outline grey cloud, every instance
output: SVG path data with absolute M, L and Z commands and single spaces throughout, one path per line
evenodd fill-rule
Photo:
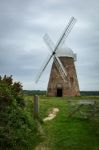
M 42 40 L 42 36 L 47 32 L 51 36 L 53 41 L 56 42 L 68 21 L 73 14 L 77 18 L 77 22 L 69 36 L 66 41 L 66 45 L 70 47 L 77 53 L 78 57 L 78 61 L 76 62 L 77 70 L 78 75 L 81 89 L 91 90 L 92 89 L 98 90 L 99 88 L 96 83 L 98 83 L 99 67 L 98 68 L 99 60 L 99 18 L 98 11 L 99 9 L 98 0 L 89 0 L 85 1 L 73 0 L 68 1 L 62 0 L 27 0 L 3 0 L 5 1 L 0 0 L 0 74 L 13 74 L 16 79 L 22 81 L 25 89 L 28 88 L 32 88 L 32 82 L 43 62 L 46 58 L 49 53 L 48 49 Z M 46 89 L 50 71 L 51 65 L 50 63 L 47 69 L 44 73 L 42 77 L 35 89 Z

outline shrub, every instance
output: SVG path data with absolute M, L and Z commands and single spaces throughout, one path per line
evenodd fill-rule
M 8 77 L 6 75 L 3 77 L 0 76 L 0 149 L 2 150 L 11 149 L 28 149 L 27 147 L 31 146 L 31 142 L 29 141 L 33 140 L 34 124 L 33 120 L 30 115 L 29 112 L 26 112 L 25 107 L 25 102 L 22 95 L 22 86 L 20 82 L 13 82 L 12 76 Z

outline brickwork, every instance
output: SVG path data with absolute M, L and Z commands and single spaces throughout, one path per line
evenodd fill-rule
M 48 86 L 47 95 L 50 96 L 58 96 L 59 93 L 57 93 L 59 88 L 60 89 L 62 89 L 59 91 L 63 93 L 61 93 L 62 95 L 60 96 L 78 96 L 80 95 L 78 81 L 76 73 L 76 71 L 74 63 L 74 59 L 70 57 L 60 57 L 60 59 L 66 71 L 68 76 L 67 79 L 67 83 L 64 82 L 60 75 L 59 71 L 58 71 L 54 62 L 53 63 L 50 75 Z

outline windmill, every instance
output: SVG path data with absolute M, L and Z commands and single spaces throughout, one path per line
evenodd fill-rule
M 38 82 L 42 74 L 46 68 L 52 58 L 54 59 L 53 62 L 51 71 L 48 85 L 48 89 L 47 92 L 48 96 L 75 96 L 80 95 L 79 93 L 79 89 L 77 77 L 74 62 L 75 58 L 75 54 L 73 52 L 70 48 L 63 48 L 62 46 L 64 42 L 68 36 L 73 27 L 76 22 L 76 19 L 73 17 L 72 16 L 69 22 L 64 31 L 60 37 L 58 41 L 55 46 L 54 44 L 50 38 L 47 34 L 44 37 L 44 39 L 47 45 L 48 45 L 51 52 L 51 54 L 44 65 L 41 69 L 36 79 L 36 83 Z

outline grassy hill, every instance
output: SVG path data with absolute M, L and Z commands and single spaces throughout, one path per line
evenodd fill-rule
M 90 105 L 86 107 L 81 107 L 79 112 L 75 113 L 73 112 L 75 109 L 75 104 L 80 100 L 96 100 L 96 104 L 99 100 L 99 96 L 91 96 L 69 97 L 60 98 L 56 97 L 46 97 L 46 91 L 35 91 L 32 93 L 33 91 L 25 91 L 24 96 L 22 93 L 22 86 L 20 82 L 13 82 L 13 80 L 12 76 L 6 76 L 6 75 L 3 77 L 0 76 L 0 150 L 66 150 L 99 150 L 99 116 L 89 118 L 90 117 L 90 112 L 92 112 L 92 107 L 95 105 Z M 37 94 L 40 96 L 39 103 L 39 115 L 38 119 L 33 117 L 34 107 L 33 99 L 34 99 L 33 95 L 34 95 Z M 59 111 L 55 117 L 51 120 L 46 122 L 45 123 L 43 119 L 49 115 L 49 113 L 52 118 L 53 116 L 53 110 L 56 110 L 54 109 L 59 110 Z M 70 107 L 70 100 L 73 100 L 73 104 L 72 107 Z M 72 117 L 69 117 L 69 114 L 72 112 L 73 115 Z M 88 117 L 87 119 L 86 117 L 85 119 L 87 113 Z M 95 107 L 93 111 L 96 111 Z M 99 115 L 99 111 L 97 114 Z M 98 108 L 99 110 L 99 105 Z
M 44 123 L 41 123 L 41 129 L 44 131 L 40 135 L 42 139 L 43 140 L 38 143 L 38 150 L 43 147 L 44 148 L 47 150 L 66 150 L 64 149 L 71 150 L 99 150 L 99 118 L 95 118 L 87 119 L 79 117 L 76 115 L 73 117 L 68 117 L 68 110 L 69 110 L 67 101 L 68 99 L 68 98 L 54 98 L 56 97 L 50 98 L 46 97 L 42 96 L 44 97 L 40 97 L 39 104 L 39 115 L 41 119 L 45 118 L 48 114 L 49 110 L 50 112 L 52 108 L 58 108 L 59 110 L 58 114 L 57 115 L 54 119 Z M 29 96 L 24 98 L 27 102 L 29 106 L 29 110 L 30 108 L 32 113 L 33 109 L 33 97 Z M 99 100 L 99 97 L 77 97 L 75 98 L 73 97 L 69 99 L 73 99 L 71 100 L 91 99 L 95 99 Z

